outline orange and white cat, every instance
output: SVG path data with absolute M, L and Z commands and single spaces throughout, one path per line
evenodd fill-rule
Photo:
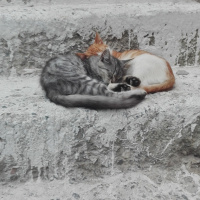
M 126 76 L 123 78 L 125 79 L 130 76 L 131 77 L 136 77 L 140 79 L 140 84 L 138 87 L 143 89 L 148 93 L 153 93 L 167 90 L 172 89 L 175 82 L 175 78 L 172 69 L 170 65 L 166 60 L 162 58 L 145 51 L 141 50 L 127 50 L 123 52 L 118 52 L 113 50 L 112 53 L 113 56 L 121 60 L 125 60 L 132 59 L 125 66 L 126 70 Z M 104 51 L 105 49 L 109 48 L 103 41 L 100 37 L 98 33 L 96 33 L 96 35 L 94 43 L 89 47 L 85 53 L 77 53 L 77 55 L 83 59 L 87 58 L 93 55 L 98 55 Z M 133 89 L 135 88 L 134 86 Z

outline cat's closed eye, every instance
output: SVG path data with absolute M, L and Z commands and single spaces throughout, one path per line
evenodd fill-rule
M 110 64 L 110 59 L 107 59 L 103 57 L 101 57 L 101 61 L 104 63 Z

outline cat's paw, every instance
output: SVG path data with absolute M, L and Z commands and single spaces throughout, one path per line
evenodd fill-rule
M 147 92 L 145 90 L 141 89 L 134 89 L 136 90 L 131 90 L 130 93 L 130 97 L 133 98 L 142 99 L 146 96 Z
M 134 87 L 135 87 L 139 86 L 141 82 L 139 78 L 131 76 L 127 76 L 125 79 L 125 82 L 130 85 Z
M 127 91 L 131 90 L 131 87 L 125 83 L 121 83 L 117 84 L 118 85 L 114 88 L 111 89 L 115 92 L 117 92 Z

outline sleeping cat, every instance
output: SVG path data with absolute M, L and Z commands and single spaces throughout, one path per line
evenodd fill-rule
M 64 56 L 60 56 L 49 60 L 44 68 L 42 72 L 40 81 L 42 86 L 46 93 L 46 96 L 53 102 L 59 105 L 66 107 L 82 107 L 96 109 L 114 109 L 129 108 L 134 106 L 138 103 L 145 97 L 146 93 L 144 90 L 140 89 L 133 91 L 134 90 L 123 92 L 113 92 L 116 90 L 131 90 L 127 84 L 119 83 L 114 83 L 109 85 L 109 89 L 107 86 L 110 82 L 119 81 L 124 74 L 123 70 L 123 66 L 127 61 L 121 61 L 111 56 L 109 50 L 105 50 L 101 56 L 91 56 L 90 58 L 83 61 L 77 56 L 71 53 Z M 110 89 L 115 90 L 111 91 Z
M 124 81 L 130 85 L 135 86 L 131 89 L 134 89 L 138 86 L 143 89 L 148 93 L 153 93 L 167 90 L 172 89 L 175 82 L 175 78 L 173 72 L 169 63 L 164 59 L 142 50 L 126 50 L 128 51 L 120 52 L 112 51 L 112 55 L 120 60 L 133 59 L 125 65 L 125 71 Z M 88 58 L 93 55 L 97 55 L 109 47 L 106 44 L 105 45 L 97 32 L 96 35 L 95 42 L 89 47 L 85 53 L 76 53 L 82 59 Z M 141 82 L 137 82 L 139 78 Z

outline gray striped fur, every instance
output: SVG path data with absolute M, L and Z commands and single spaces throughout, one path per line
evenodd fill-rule
M 43 70 L 41 76 L 41 84 L 46 93 L 46 96 L 53 102 L 59 105 L 66 107 L 82 107 L 96 109 L 113 109 L 128 108 L 134 106 L 142 100 L 146 95 L 145 91 L 141 90 L 134 90 L 126 92 L 114 92 L 108 89 L 107 85 L 113 80 L 121 80 L 123 75 L 123 63 L 117 59 L 111 56 L 109 50 L 105 50 L 101 56 L 92 56 L 87 61 L 83 61 L 77 56 L 71 53 L 64 56 L 60 56 L 49 60 Z

